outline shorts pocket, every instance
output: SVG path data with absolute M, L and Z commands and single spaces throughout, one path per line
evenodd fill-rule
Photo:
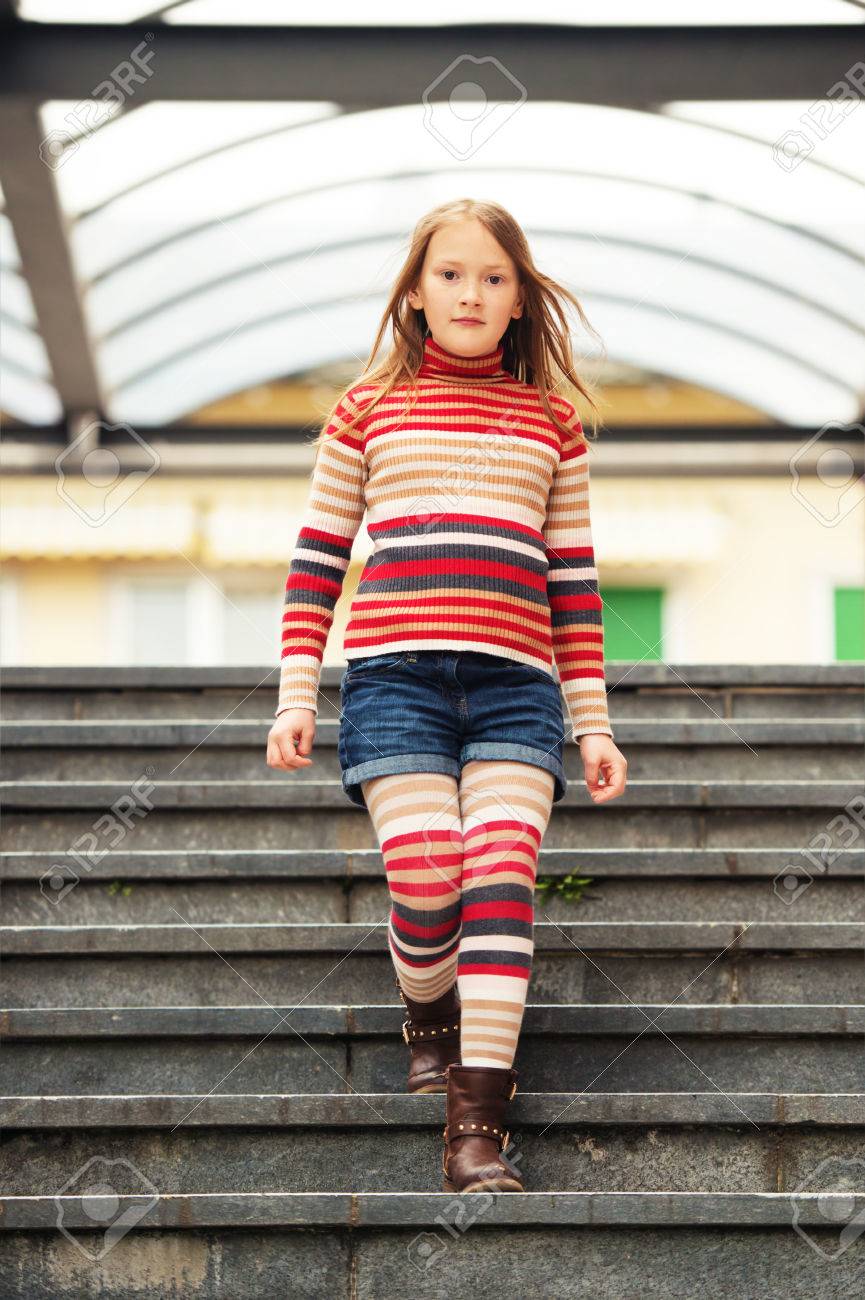
M 344 679 L 362 676 L 371 676 L 397 669 L 405 663 L 415 659 L 414 652 L 410 651 L 404 651 L 371 656 L 364 656 L 348 662 L 343 674 Z
M 496 666 L 503 671 L 521 671 L 524 675 L 533 677 L 542 681 L 555 681 L 552 673 L 533 665 L 527 664 L 521 661 L 512 659 L 506 656 L 490 655 L 485 655 L 485 658 L 493 660 Z

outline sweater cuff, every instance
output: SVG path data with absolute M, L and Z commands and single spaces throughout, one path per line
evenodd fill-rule
M 321 662 L 317 657 L 308 655 L 289 655 L 282 659 L 281 664 L 277 707 L 275 716 L 290 708 L 300 708 L 309 709 L 317 714 Z
M 572 729 L 572 735 L 575 740 L 586 734 L 604 734 L 614 738 L 607 707 L 605 690 L 602 683 L 599 692 L 594 685 L 589 693 L 584 689 L 585 683 L 581 685 L 575 681 L 571 683 L 565 683 L 565 700 Z M 572 687 L 571 692 L 567 690 L 568 685 Z

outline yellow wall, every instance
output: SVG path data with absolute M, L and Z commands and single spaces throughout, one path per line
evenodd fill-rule
M 863 583 L 863 526 L 865 511 L 861 496 L 840 524 L 830 526 L 839 491 L 810 479 L 804 484 L 814 512 L 794 497 L 789 479 L 763 477 L 636 479 L 595 473 L 591 487 L 594 529 L 602 586 L 649 584 L 666 588 L 664 659 L 676 662 L 812 662 L 832 659 L 832 588 Z M 6 480 L 2 537 L 4 600 L 17 608 L 14 661 L 34 664 L 111 662 L 109 628 L 110 590 L 125 573 L 193 575 L 205 592 L 218 590 L 225 579 L 271 591 L 278 604 L 308 491 L 307 478 L 152 478 L 121 508 L 126 516 L 112 543 L 107 531 L 73 519 L 48 476 Z M 362 528 L 328 644 L 326 663 L 342 663 L 341 642 L 349 601 L 370 544 Z M 253 660 L 263 664 L 272 661 L 268 645 Z M 160 530 L 160 519 L 173 519 L 177 527 Z

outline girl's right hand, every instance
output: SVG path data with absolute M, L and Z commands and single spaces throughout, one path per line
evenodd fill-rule
M 279 715 L 270 730 L 267 745 L 267 764 L 275 768 L 291 770 L 313 763 L 307 756 L 311 751 L 315 735 L 315 710 L 303 708 L 288 709 Z

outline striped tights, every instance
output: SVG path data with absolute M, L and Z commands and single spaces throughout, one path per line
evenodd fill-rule
M 515 761 L 470 761 L 463 768 L 460 780 L 444 774 L 398 774 L 377 777 L 363 783 L 363 792 L 382 852 L 391 900 L 388 933 L 391 956 L 405 996 L 420 1002 L 433 1002 L 457 982 L 462 1008 L 461 1063 L 509 1068 L 513 1063 L 524 1012 L 534 948 L 533 935 L 534 886 L 539 848 L 550 818 L 555 784 L 551 772 Z

